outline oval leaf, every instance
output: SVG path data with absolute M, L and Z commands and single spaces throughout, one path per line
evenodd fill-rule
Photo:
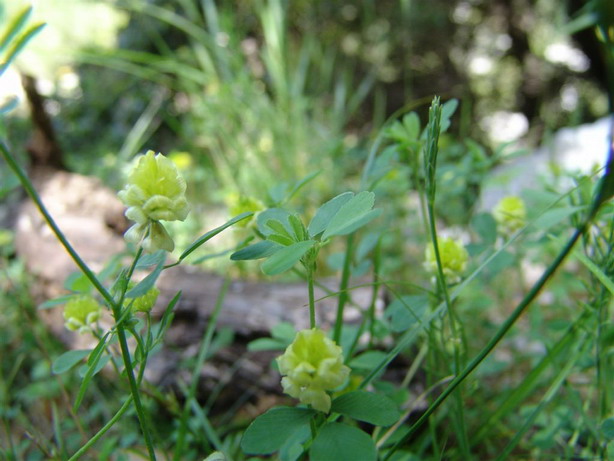
M 53 363 L 52 368 L 52 372 L 55 374 L 61 374 L 71 369 L 87 356 L 91 352 L 91 348 L 86 350 L 73 350 L 66 352 L 58 357 Z
M 257 417 L 250 425 L 247 429 L 241 441 L 241 446 L 244 452 L 250 454 L 269 454 L 279 450 L 282 446 L 292 435 L 303 427 L 308 426 L 310 420 L 316 412 L 312 410 L 304 408 L 282 407 L 276 407 Z
M 137 262 L 135 268 L 140 269 L 146 268 L 154 266 L 158 266 L 161 262 L 164 263 L 166 259 L 166 252 L 163 250 L 159 250 L 151 254 L 143 253 Z
M 376 461 L 376 448 L 374 443 L 370 436 L 356 427 L 349 426 L 345 424 L 333 422 L 323 426 L 317 435 L 310 449 L 310 460 L 313 461 Z
M 269 220 L 273 220 L 281 222 L 289 235 L 292 231 L 291 227 L 288 221 L 290 214 L 288 211 L 278 208 L 270 208 L 259 213 L 256 219 L 257 223 L 258 229 L 263 235 L 268 236 L 276 232 L 266 225 Z
M 335 399 L 332 404 L 331 411 L 343 414 L 343 415 L 378 426 L 389 426 L 398 421 L 400 414 L 396 405 L 393 401 L 386 396 L 365 391 L 352 391 L 354 392 L 345 393 Z
M 372 210 L 375 200 L 375 196 L 374 192 L 364 191 L 351 198 L 348 202 L 343 205 L 330 221 L 322 237 L 324 239 L 336 235 L 344 235 L 352 232 L 356 230 L 367 222 L 374 218 L 380 211 Z
M 266 261 L 262 264 L 262 271 L 268 275 L 277 275 L 293 267 L 309 249 L 313 247 L 316 242 L 312 240 L 299 242 L 281 249 L 274 254 Z
M 352 192 L 345 192 L 335 197 L 324 204 L 318 209 L 308 226 L 308 232 L 311 237 L 315 237 L 324 231 L 332 219 L 342 206 L 346 204 L 354 195 Z

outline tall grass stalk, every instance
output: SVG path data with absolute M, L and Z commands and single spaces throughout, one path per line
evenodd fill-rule
M 80 269 L 111 308 L 116 322 L 116 329 L 126 372 L 139 421 L 149 455 L 152 460 L 156 460 L 149 424 L 150 420 L 146 413 L 141 401 L 138 387 L 135 378 L 131 355 L 128 346 L 125 328 L 121 319 L 123 304 L 118 304 L 79 255 L 68 241 L 47 210 L 29 178 L 13 157 L 3 141 L 0 141 L 0 153 L 13 172 L 18 178 L 22 186 L 41 214 L 59 241 Z M 121 303 L 123 301 L 127 286 L 121 292 Z M 132 266 L 132 271 L 136 262 L 136 257 Z
M 435 210 L 436 184 L 436 177 L 439 136 L 441 131 L 441 123 L 442 109 L 439 98 L 435 98 L 429 110 L 429 121 L 427 129 L 427 138 L 424 159 L 426 184 L 425 188 L 429 234 L 432 243 L 436 261 L 437 269 L 436 280 L 437 278 L 438 293 L 443 297 L 451 328 L 454 366 L 453 374 L 458 374 L 462 366 L 460 347 L 461 347 L 461 337 L 457 318 L 449 295 L 447 282 L 444 274 L 437 234 Z M 453 416 L 457 429 L 461 451 L 465 459 L 471 458 L 465 420 L 462 387 L 459 387 L 455 394 L 456 411 Z M 442 325 L 442 335 L 446 334 L 445 330 Z

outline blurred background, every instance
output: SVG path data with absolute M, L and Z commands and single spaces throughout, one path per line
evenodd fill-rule
M 60 3 L 43 0 L 34 2 L 32 22 L 44 22 L 47 26 L 25 46 L 14 65 L 2 76 L 1 99 L 18 96 L 19 106 L 2 119 L 1 133 L 26 164 L 41 157 L 40 150 L 57 153 L 54 163 L 76 173 L 96 176 L 115 191 L 122 187 L 131 158 L 150 149 L 170 156 L 188 180 L 188 195 L 194 209 L 187 222 L 169 226 L 179 248 L 185 248 L 196 236 L 224 222 L 250 200 L 268 207 L 281 203 L 299 180 L 318 171 L 322 172 L 294 197 L 292 206 L 309 216 L 322 202 L 345 190 L 359 188 L 362 172 L 372 146 L 376 149 L 393 121 L 414 110 L 424 123 L 432 96 L 461 101 L 447 133 L 442 137 L 439 174 L 445 185 L 438 195 L 441 218 L 448 224 L 466 225 L 478 206 L 486 178 L 502 163 L 553 143 L 557 129 L 594 122 L 607 114 L 606 75 L 600 44 L 593 30 L 572 25 L 586 16 L 582 1 L 471 0 L 418 2 L 409 0 L 309 1 L 118 0 L 114 1 L 66 0 Z M 402 152 L 390 152 L 375 186 L 381 200 L 388 200 L 390 220 L 415 216 L 416 200 L 397 191 L 418 188 Z M 0 163 L 0 227 L 9 228 L 20 198 L 16 181 Z M 598 136 L 589 130 L 576 144 L 587 146 L 581 153 L 571 152 L 586 174 L 594 165 L 591 143 Z M 539 169 L 530 159 L 513 176 L 525 176 L 527 171 L 563 168 L 562 154 L 541 156 Z M 0 0 L 0 13 L 4 24 L 29 2 L 23 0 Z M 234 245 L 246 236 L 234 234 L 215 242 L 215 254 Z M 406 236 L 401 232 L 388 244 L 392 251 Z M 216 259 L 208 267 L 224 269 L 229 262 Z M 511 180 L 508 173 L 495 179 L 496 186 Z M 498 194 L 486 194 L 493 206 Z M 526 176 L 525 184 L 536 181 L 535 176 Z M 605 142 L 605 124 L 600 140 Z

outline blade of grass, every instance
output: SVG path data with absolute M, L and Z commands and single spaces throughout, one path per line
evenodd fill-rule
M 46 26 L 42 23 L 31 27 L 19 37 L 5 57 L 4 62 L 0 66 L 0 76 L 12 62 L 31 39 L 36 35 Z
M 35 205 L 58 240 L 84 274 L 91 282 L 113 311 L 113 315 L 117 320 L 120 316 L 125 290 L 118 304 L 100 281 L 70 244 L 47 210 L 29 178 L 10 153 L 4 142 L 0 140 L 0 152 L 8 165 L 19 179 L 22 186 Z M 148 450 L 151 459 L 156 459 L 152 441 L 148 426 L 149 419 L 146 415 L 142 405 L 136 382 L 125 331 L 121 322 L 117 326 L 118 337 L 130 387 L 138 417 Z M 138 253 L 132 265 L 133 270 L 139 255 Z
M 10 23 L 6 29 L 6 31 L 0 39 L 0 52 L 4 51 L 4 50 L 13 40 L 22 29 L 27 22 L 31 15 L 33 9 L 32 6 L 24 7 L 20 12 L 18 12 L 15 16 Z

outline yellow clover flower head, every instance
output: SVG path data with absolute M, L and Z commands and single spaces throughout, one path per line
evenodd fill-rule
M 443 272 L 449 282 L 454 283 L 460 281 L 461 274 L 466 270 L 469 255 L 462 242 L 448 237 L 438 239 L 438 245 Z M 437 274 L 437 262 L 433 243 L 430 242 L 425 251 L 425 259 L 424 266 L 426 270 L 433 274 Z
M 173 251 L 174 243 L 164 227 L 159 221 L 184 221 L 189 213 L 189 207 L 185 195 L 186 183 L 173 162 L 161 154 L 155 154 L 150 150 L 144 155 L 139 157 L 137 162 L 129 175 L 128 183 L 124 189 L 118 193 L 119 198 L 128 207 L 125 216 L 136 223 L 124 234 L 127 240 L 135 242 L 142 242 L 143 249 L 150 252 L 159 249 Z
M 95 323 L 101 316 L 101 305 L 92 297 L 88 295 L 73 296 L 73 298 L 65 304 L 63 314 L 65 321 L 65 327 L 72 331 L 79 331 L 79 333 L 83 333 L 91 331 L 91 324 Z
M 317 410 L 328 413 L 331 406 L 331 398 L 327 392 L 332 390 L 344 383 L 350 372 L 350 368 L 343 364 L 342 348 L 324 334 L 322 330 L 315 328 L 298 332 L 292 344 L 288 346 L 283 355 L 277 358 L 279 369 L 283 377 L 281 382 L 284 392 Z
M 525 226 L 526 222 L 526 208 L 524 202 L 520 197 L 514 196 L 507 196 L 499 201 L 493 210 L 493 216 L 497 224 L 500 231 L 503 235 L 509 236 Z
M 139 297 L 134 298 L 132 303 L 132 307 L 134 311 L 143 312 L 149 312 L 154 306 L 160 293 L 159 289 L 154 286 L 148 290 L 145 294 Z

